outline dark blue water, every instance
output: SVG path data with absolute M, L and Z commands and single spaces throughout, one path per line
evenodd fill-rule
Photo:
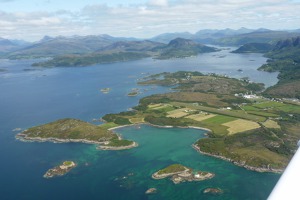
M 191 194 L 190 198 L 201 197 L 202 187 L 193 188 L 195 183 L 181 185 L 182 193 L 171 182 L 165 181 L 154 183 L 149 177 L 154 169 L 162 165 L 174 162 L 183 162 L 187 149 L 174 153 L 183 157 L 171 159 L 174 155 L 159 154 L 165 149 L 155 149 L 159 152 L 152 158 L 147 157 L 147 150 L 156 144 L 152 141 L 136 149 L 118 152 L 97 151 L 93 145 L 75 144 L 26 143 L 15 140 L 14 136 L 18 133 L 11 130 L 18 128 L 25 129 L 32 126 L 49 122 L 60 118 L 69 117 L 76 118 L 91 122 L 93 118 L 99 118 L 105 114 L 123 111 L 136 105 L 140 98 L 152 94 L 166 92 L 168 88 L 157 87 L 153 88 L 137 86 L 136 81 L 148 73 L 152 74 L 166 71 L 191 70 L 206 73 L 212 73 L 226 74 L 232 77 L 248 77 L 254 81 L 263 82 L 267 85 L 272 85 L 277 82 L 276 75 L 255 70 L 267 60 L 259 54 L 229 54 L 227 50 L 222 52 L 205 54 L 193 58 L 162 61 L 155 61 L 148 59 L 130 62 L 118 63 L 75 68 L 54 68 L 42 69 L 30 67 L 32 60 L 22 60 L 16 61 L 0 60 L 0 69 L 7 70 L 0 73 L 0 161 L 0 199 L 66 199 L 84 199 L 169 199 L 175 199 L 171 194 L 174 189 L 175 195 L 183 198 L 184 193 Z M 207 170 L 218 168 L 216 163 L 220 163 L 225 166 L 223 171 L 218 173 L 231 177 L 226 182 L 224 178 L 216 177 L 213 181 L 218 186 L 233 185 L 223 197 L 229 199 L 247 199 L 262 199 L 266 198 L 279 177 L 278 175 L 250 172 L 214 158 L 205 157 L 205 166 L 199 165 Z M 42 175 L 50 168 L 67 159 L 74 160 L 80 164 L 66 176 L 49 180 L 42 179 Z M 150 197 L 145 196 L 144 192 L 149 185 L 153 184 L 164 191 Z M 145 127 L 127 136 L 132 139 L 143 140 L 143 133 L 152 128 Z M 136 97 L 127 97 L 132 88 L 149 88 L 144 93 Z M 191 149 L 193 160 L 187 163 L 193 167 L 197 167 L 196 163 L 204 157 Z M 135 175 L 122 182 L 119 178 L 133 171 Z M 111 87 L 111 92 L 107 94 L 100 93 L 100 88 Z M 250 179 L 255 183 L 262 182 L 259 187 L 247 183 Z M 185 142 L 190 144 L 202 135 L 200 135 Z M 175 137 L 180 141 L 184 141 L 181 137 L 179 132 Z M 126 134 L 127 128 L 119 132 Z M 154 140 L 160 136 L 150 137 Z M 236 70 L 243 69 L 242 73 Z M 205 197 L 209 198 L 221 198 L 219 197 Z M 246 191 L 241 192 L 241 188 Z

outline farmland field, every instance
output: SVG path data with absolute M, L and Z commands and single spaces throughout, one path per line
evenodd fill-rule
M 170 103 L 175 106 L 183 106 L 192 109 L 200 110 L 212 113 L 220 114 L 221 115 L 225 115 L 233 117 L 239 118 L 256 121 L 258 122 L 262 122 L 266 120 L 266 118 L 264 117 L 251 114 L 244 113 L 232 111 L 221 109 L 214 108 L 210 107 L 202 106 L 199 105 L 199 106 L 188 103 L 174 102 Z
M 221 124 L 228 127 L 229 135 L 237 133 L 246 131 L 255 129 L 260 128 L 260 125 L 257 123 L 252 121 L 240 119 L 236 119 L 238 120 L 231 121 L 223 124 Z
M 220 125 L 225 123 L 228 122 L 235 120 L 237 119 L 229 116 L 221 115 L 217 115 L 217 116 L 207 119 L 202 122 L 206 123 L 210 123 Z
M 167 114 L 167 117 L 178 118 L 183 117 L 189 114 L 190 113 L 186 112 L 187 108 L 181 108 L 183 109 L 178 109 L 167 112 L 168 116 Z
M 192 119 L 196 121 L 202 121 L 216 116 L 217 115 L 206 113 L 199 113 L 201 114 L 190 115 L 185 118 L 187 118 Z
M 136 123 L 144 123 L 144 121 L 145 123 L 144 118 L 130 118 L 129 122 L 130 120 L 130 122 L 135 124 Z
M 281 128 L 277 122 L 273 120 L 268 120 L 265 122 L 263 122 L 263 125 L 268 128 L 272 128 L 279 129 Z

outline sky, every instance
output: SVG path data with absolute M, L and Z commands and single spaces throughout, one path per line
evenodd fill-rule
M 189 32 L 194 33 L 200 30 L 207 29 L 223 29 L 228 28 L 237 29 L 244 27 L 253 29 L 262 28 L 266 28 L 274 30 L 291 30 L 300 28 L 300 0 L 187 0 L 112 0 L 108 1 L 102 0 L 0 0 L 0 37 L 10 39 L 21 39 L 29 41 L 35 41 L 39 40 L 46 35 L 53 37 L 57 36 L 88 35 L 94 35 L 107 34 L 118 37 L 126 37 L 149 38 L 162 33 L 171 32 Z

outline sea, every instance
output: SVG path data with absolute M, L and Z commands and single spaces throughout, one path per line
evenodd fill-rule
M 177 128 L 161 128 L 144 125 L 120 128 L 115 131 L 127 139 L 134 140 L 140 145 L 136 148 L 120 151 L 109 151 L 97 150 L 95 145 L 82 144 L 78 143 L 22 142 L 15 139 L 16 134 L 30 127 L 43 124 L 63 118 L 77 118 L 91 123 L 100 124 L 93 119 L 98 119 L 109 113 L 116 113 L 128 110 L 139 103 L 139 99 L 152 94 L 172 92 L 171 87 L 149 86 L 138 86 L 137 82 L 148 75 L 164 72 L 189 71 L 199 71 L 205 74 L 214 73 L 236 78 L 248 77 L 251 81 L 264 83 L 267 87 L 277 83 L 277 73 L 260 72 L 256 69 L 268 60 L 260 54 L 236 54 L 230 53 L 234 47 L 223 48 L 220 52 L 201 54 L 197 56 L 183 59 L 157 60 L 149 58 L 136 61 L 96 65 L 83 67 L 38 68 L 30 65 L 39 60 L 0 60 L 0 200 L 46 200 L 75 199 L 108 200 L 112 199 L 137 200 L 158 199 L 162 200 L 209 199 L 235 199 L 252 200 L 266 199 L 281 175 L 270 173 L 260 173 L 247 170 L 236 166 L 229 162 L 201 154 L 194 150 L 191 145 L 200 138 L 206 137 L 205 130 Z M 197 182 L 187 182 L 175 185 L 170 179 L 154 180 L 150 176 L 158 170 L 175 163 L 179 163 L 196 170 L 207 171 L 216 174 L 213 179 Z M 47 179 L 43 178 L 43 174 L 50 168 L 58 165 L 65 160 L 74 160 L 78 166 L 62 177 Z M 210 187 L 223 189 L 222 195 L 203 194 L 203 190 Z M 142 93 L 134 98 L 126 95 L 134 88 L 139 88 Z M 149 195 L 145 194 L 146 189 L 155 187 L 158 193 Z M 112 88 L 108 94 L 104 94 L 99 90 L 103 88 Z

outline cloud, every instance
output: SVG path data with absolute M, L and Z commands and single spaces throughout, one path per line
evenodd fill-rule
M 165 7 L 163 6 L 168 6 L 168 0 L 150 0 L 148 3 L 148 5 L 153 6 L 160 6 Z
M 186 31 L 195 32 L 202 29 L 215 29 L 232 28 L 237 29 L 241 27 L 254 28 L 258 28 L 262 27 L 272 29 L 299 29 L 300 17 L 298 13 L 300 9 L 300 3 L 283 0 L 269 0 L 253 1 L 247 0 L 243 1 L 237 0 L 179 0 L 175 1 L 157 0 L 150 0 L 143 4 L 109 6 L 105 4 L 91 4 L 77 11 L 70 11 L 65 8 L 52 12 L 10 12 L 0 11 L 0 37 L 9 37 L 11 38 L 26 37 L 31 40 L 36 40 L 46 35 L 54 36 L 59 35 L 85 35 L 110 34 L 114 36 L 129 36 L 146 38 L 165 32 L 182 32 Z

